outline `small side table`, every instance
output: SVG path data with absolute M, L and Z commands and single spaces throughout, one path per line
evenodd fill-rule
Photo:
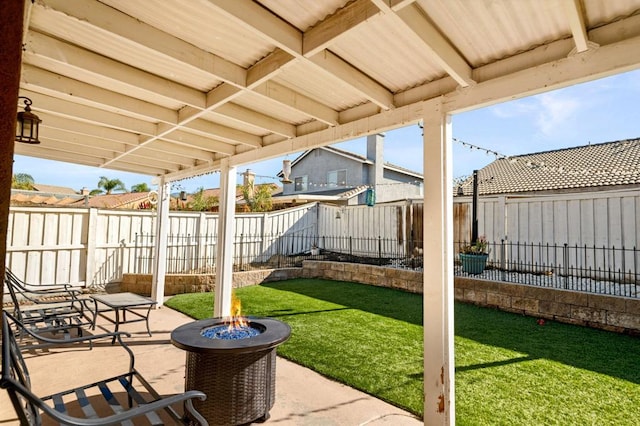
M 151 335 L 148 318 L 152 307 L 158 303 L 147 297 L 132 293 L 125 293 L 103 294 L 89 296 L 94 300 L 95 306 L 93 325 L 94 330 L 98 314 L 99 315 L 116 325 L 114 332 L 118 332 L 121 324 L 145 321 L 148 334 Z M 104 313 L 112 311 L 115 313 L 115 318 Z M 98 303 L 108 306 L 99 310 Z M 127 313 L 135 317 L 127 319 Z M 120 314 L 122 312 L 122 319 Z

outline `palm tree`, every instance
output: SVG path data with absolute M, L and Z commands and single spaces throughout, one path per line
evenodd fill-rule
M 271 185 L 267 184 L 257 185 L 249 185 L 251 184 L 242 186 L 243 197 L 248 207 L 250 212 L 266 212 L 272 210 L 272 197 L 271 193 L 273 189 Z
M 103 190 L 108 195 L 114 191 L 118 191 L 127 192 L 127 190 L 124 184 L 121 180 L 117 179 L 110 179 L 104 176 L 101 176 L 97 186 Z
M 12 189 L 29 190 L 33 190 L 35 181 L 31 175 L 24 173 L 17 173 L 12 176 L 12 182 L 11 187 Z
M 188 208 L 194 211 L 210 211 L 212 207 L 218 204 L 218 198 L 214 196 L 204 196 L 204 188 L 200 187 L 193 195 L 193 200 L 188 203 Z
M 143 182 L 143 183 L 136 184 L 131 187 L 131 192 L 134 193 L 149 192 L 150 190 L 148 184 Z

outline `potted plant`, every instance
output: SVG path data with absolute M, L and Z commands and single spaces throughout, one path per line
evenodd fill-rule
M 459 256 L 462 266 L 462 271 L 471 274 L 479 274 L 484 271 L 489 253 L 487 240 L 483 235 L 474 242 L 469 245 L 462 246 L 459 252 Z

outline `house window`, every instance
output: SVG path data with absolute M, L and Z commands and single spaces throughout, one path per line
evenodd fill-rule
M 307 191 L 307 187 L 308 177 L 306 176 L 302 176 L 300 177 L 296 177 L 294 180 L 294 191 L 297 192 L 303 191 Z
M 347 186 L 347 170 L 337 170 L 335 171 L 330 171 L 327 175 L 327 179 L 328 187 L 332 188 L 339 187 L 343 187 Z

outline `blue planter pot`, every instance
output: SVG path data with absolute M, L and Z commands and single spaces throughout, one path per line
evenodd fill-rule
M 462 265 L 462 271 L 471 274 L 479 274 L 483 272 L 486 266 L 488 254 L 464 254 L 460 253 L 459 255 Z

